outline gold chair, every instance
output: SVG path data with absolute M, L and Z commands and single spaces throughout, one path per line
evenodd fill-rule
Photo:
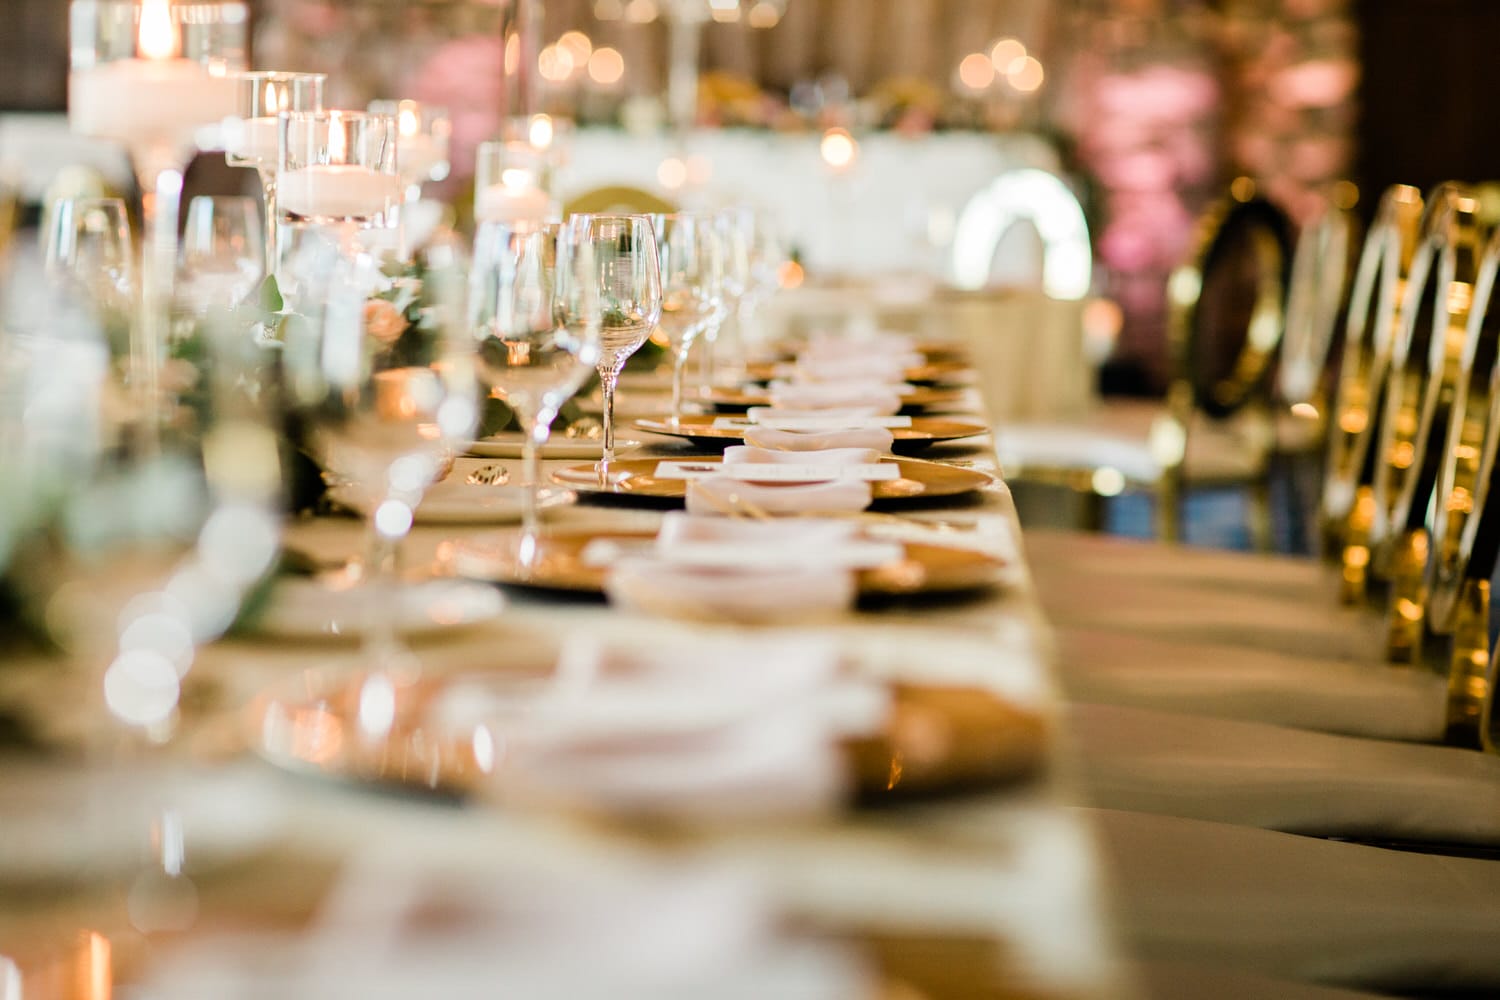
M 1140 706 L 1189 710 L 1359 734 L 1437 741 L 1452 727 L 1442 679 L 1472 655 L 1431 653 L 1436 673 L 1380 665 L 1423 662 L 1423 633 L 1449 636 L 1471 622 L 1480 588 L 1438 590 L 1438 572 L 1425 557 L 1433 550 L 1450 553 L 1476 489 L 1476 428 L 1481 425 L 1471 383 L 1487 385 L 1495 339 L 1488 319 L 1494 262 L 1473 252 L 1477 235 L 1469 191 L 1447 184 L 1432 194 L 1403 291 L 1401 228 L 1388 217 L 1371 231 L 1364 258 L 1385 261 L 1378 288 L 1363 265 L 1349 322 L 1348 358 L 1375 360 L 1344 365 L 1327 495 L 1369 492 L 1352 508 L 1342 566 L 1328 571 L 1312 560 L 1173 550 L 1158 546 L 1031 533 L 1027 543 L 1044 601 L 1063 630 L 1063 676 L 1075 695 Z M 1422 472 L 1403 479 L 1401 530 L 1372 540 L 1361 517 L 1373 525 L 1381 456 L 1391 456 Z M 1389 629 L 1370 611 L 1334 599 L 1353 574 L 1361 594 L 1374 545 L 1385 545 L 1394 577 L 1389 589 Z M 1376 342 L 1390 319 L 1396 326 L 1388 372 L 1418 372 L 1398 390 L 1383 391 Z M 1371 436 L 1370 461 L 1349 461 L 1345 438 L 1355 425 L 1342 417 L 1361 413 Z M 1426 518 L 1445 455 L 1457 464 L 1440 489 L 1430 546 Z M 1374 335 L 1366 338 L 1368 300 L 1378 294 Z M 1356 488 L 1334 489 L 1339 476 L 1349 476 Z M 1441 580 L 1458 578 L 1450 557 Z
M 564 206 L 564 214 L 630 214 L 635 215 L 672 213 L 678 210 L 673 203 L 646 190 L 627 186 L 607 186 L 589 190 L 570 198 Z
M 1016 482 L 1035 482 L 1076 491 L 1098 503 L 1129 488 L 1155 496 L 1158 535 L 1175 543 L 1181 536 L 1180 506 L 1185 490 L 1230 487 L 1248 490 L 1255 510 L 1252 529 L 1261 548 L 1269 547 L 1269 507 L 1264 485 L 1275 434 L 1267 387 L 1273 359 L 1284 327 L 1283 295 L 1291 259 L 1289 224 L 1281 211 L 1253 194 L 1253 186 L 1237 182 L 1232 193 L 1201 220 L 1194 259 L 1174 272 L 1169 283 L 1169 338 L 1173 375 L 1164 404 L 1108 401 L 1083 421 L 1066 424 L 1001 424 L 996 430 L 996 448 L 1007 478 Z

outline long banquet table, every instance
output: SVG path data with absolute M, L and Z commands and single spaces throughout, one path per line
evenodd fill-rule
M 0 893 L 0 952 L 17 959 L 31 984 L 73 984 L 79 964 L 98 959 L 99 937 L 77 938 L 81 928 L 112 940 L 114 964 L 126 978 L 141 974 L 145 955 L 169 955 L 215 933 L 296 932 L 326 919 L 326 904 L 353 870 L 376 867 L 393 880 L 399 867 L 439 864 L 481 878 L 521 870 L 607 865 L 644 856 L 676 862 L 720 862 L 753 872 L 756 886 L 791 921 L 874 946 L 881 965 L 938 996 L 1116 997 L 1132 995 L 1109 918 L 1104 872 L 1085 814 L 1070 809 L 1066 751 L 1054 724 L 1044 775 L 1022 786 L 871 809 L 810 823 L 719 823 L 682 836 L 578 817 L 516 814 L 505 810 L 381 792 L 323 778 L 283 774 L 254 759 L 234 764 L 274 788 L 275 836 L 253 856 L 196 876 L 200 910 L 191 930 L 145 939 L 133 929 L 117 880 Z M 1056 720 L 1047 629 L 1030 584 L 1012 498 L 999 477 L 978 495 L 923 507 L 912 518 L 977 524 L 981 529 L 958 539 L 1004 554 L 1011 565 L 1000 587 L 975 599 L 886 603 L 819 628 L 860 663 L 895 676 L 989 687 Z M 586 633 L 608 643 L 644 644 L 711 634 L 755 642 L 759 630 L 640 618 L 591 602 L 516 594 L 494 622 L 414 643 L 425 672 L 496 669 L 547 654 L 568 634 Z M 357 666 L 356 646 L 335 641 L 289 643 L 250 636 L 225 640 L 202 652 L 193 679 L 215 695 L 221 725 L 200 728 L 196 748 L 203 755 L 237 757 L 254 735 L 244 713 L 258 695 L 313 673 Z M 290 524 L 287 541 L 319 558 L 337 558 L 359 551 L 362 528 L 354 518 L 317 517 Z M 548 515 L 548 528 L 653 526 L 661 512 L 582 503 Z M 496 531 L 496 527 L 418 524 L 405 546 L 408 567 L 429 567 L 451 539 Z M 924 458 L 995 470 L 991 440 L 979 437 L 935 447 Z M 703 454 L 688 444 L 628 429 L 643 445 L 628 458 Z M 660 411 L 660 395 L 625 388 L 621 418 Z M 454 475 L 493 460 L 462 458 Z

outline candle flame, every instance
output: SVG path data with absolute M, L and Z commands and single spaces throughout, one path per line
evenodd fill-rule
M 544 150 L 552 145 L 555 131 L 551 117 L 545 114 L 538 114 L 531 119 L 528 131 L 528 140 L 535 149 Z
M 266 116 L 275 116 L 281 109 L 279 95 L 274 82 L 268 80 L 266 84 L 262 110 Z
M 531 171 L 519 168 L 507 168 L 501 171 L 501 182 L 508 189 L 515 191 L 527 189 L 534 186 L 534 176 Z
M 177 41 L 168 0 L 146 0 L 141 4 L 138 38 L 138 47 L 144 57 L 155 60 L 169 59 L 175 55 Z
M 420 124 L 415 103 L 411 101 L 402 101 L 399 106 L 398 117 L 399 136 L 408 138 L 418 134 Z
M 329 116 L 329 132 L 327 148 L 327 158 L 329 163 L 340 163 L 345 161 L 348 157 L 347 141 L 344 130 L 344 122 L 341 115 L 336 112 L 331 112 Z

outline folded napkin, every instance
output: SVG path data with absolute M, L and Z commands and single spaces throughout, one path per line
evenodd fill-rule
M 859 527 L 851 521 L 806 519 L 774 521 L 698 517 L 684 512 L 670 512 L 664 517 L 656 539 L 657 548 L 664 548 L 684 544 L 733 542 L 760 545 L 789 546 L 804 551 L 847 542 L 857 533 Z
M 811 451 L 788 452 L 743 445 L 727 447 L 724 452 L 723 465 L 748 464 L 776 464 L 845 466 L 874 464 L 880 461 L 881 453 L 869 448 L 839 448 Z
M 861 406 L 836 407 L 799 409 L 790 407 L 751 407 L 745 416 L 754 423 L 768 418 L 793 419 L 814 419 L 830 421 L 847 420 L 852 428 L 870 419 L 890 415 L 878 412 L 879 407 Z
M 772 408 L 810 410 L 861 408 L 867 409 L 874 415 L 887 415 L 896 413 L 903 405 L 898 386 L 866 381 L 827 383 L 792 383 L 776 381 L 769 385 Z
M 893 359 L 877 356 L 864 356 L 856 355 L 844 358 L 824 358 L 800 356 L 791 370 L 791 377 L 794 382 L 809 383 L 864 381 L 892 384 L 905 382 L 905 372 L 913 365 L 907 365 L 902 358 Z
M 870 483 L 852 480 L 805 484 L 761 485 L 716 475 L 687 482 L 686 509 L 690 514 L 724 516 L 728 515 L 842 513 L 864 510 L 872 503 L 873 491 Z
M 629 610 L 665 617 L 750 624 L 802 624 L 830 619 L 850 609 L 857 594 L 852 570 L 809 564 L 782 568 L 728 569 L 691 566 L 658 559 L 626 558 L 615 565 L 606 581 L 606 592 L 611 603 Z
M 745 432 L 744 439 L 747 445 L 765 450 L 792 452 L 810 452 L 831 449 L 854 448 L 868 449 L 884 454 L 890 453 L 894 440 L 893 432 L 884 428 L 868 428 L 818 432 L 787 431 L 755 426 Z
M 743 639 L 605 651 L 582 643 L 565 652 L 551 687 L 516 698 L 486 689 L 489 678 L 447 690 L 432 711 L 443 723 L 468 729 L 483 724 L 506 737 L 506 755 L 489 790 L 504 800 L 533 800 L 617 812 L 677 815 L 780 815 L 822 811 L 835 805 L 846 792 L 847 778 L 837 744 L 842 737 L 870 732 L 883 723 L 889 707 L 885 687 L 844 673 L 834 645 L 813 639 Z

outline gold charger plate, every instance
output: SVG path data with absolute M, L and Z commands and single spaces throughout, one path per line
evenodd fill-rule
M 761 388 L 724 388 L 720 387 L 701 397 L 700 401 L 721 410 L 728 411 L 747 410 L 752 407 L 769 406 L 772 401 L 769 392 Z M 918 386 L 911 392 L 901 397 L 901 412 L 910 412 L 946 406 L 957 406 L 963 402 L 965 390 L 961 387 L 946 387 Z
M 654 532 L 641 531 L 563 532 L 540 537 L 532 565 L 520 566 L 514 551 L 514 534 L 457 542 L 451 551 L 450 561 L 456 574 L 472 579 L 537 589 L 602 595 L 609 567 L 587 563 L 582 557 L 587 546 L 595 540 L 613 541 L 628 547 L 646 546 L 656 537 Z M 962 592 L 995 585 L 1006 562 L 986 553 L 940 545 L 904 541 L 905 557 L 898 562 L 855 572 L 860 597 L 881 597 Z
M 894 443 L 893 450 L 900 452 L 920 450 L 938 443 L 987 434 L 990 428 L 981 423 L 938 417 L 913 417 L 910 428 L 893 428 Z M 683 438 L 703 445 L 722 445 L 744 441 L 745 430 L 738 428 L 720 428 L 713 425 L 720 416 L 709 414 L 682 416 L 675 425 L 670 418 L 656 419 L 636 419 L 633 425 L 640 429 L 663 435 Z
M 685 499 L 687 480 L 658 477 L 655 473 L 663 459 L 617 461 L 611 464 L 608 483 L 601 483 L 595 464 L 566 467 L 551 474 L 553 481 L 583 495 L 630 497 L 659 500 Z M 956 496 L 984 488 L 994 481 L 986 472 L 919 460 L 886 458 L 882 461 L 895 463 L 901 472 L 898 479 L 872 482 L 874 503 Z M 722 465 L 721 458 L 690 459 L 696 465 Z
M 905 370 L 904 377 L 907 382 L 915 384 L 934 384 L 955 382 L 970 371 L 969 365 L 955 358 L 933 360 L 929 358 L 925 363 Z M 777 369 L 789 363 L 783 361 L 774 363 L 753 363 L 746 366 L 745 377 L 747 381 L 765 383 L 777 377 Z
M 504 732 L 486 732 L 487 739 L 476 739 L 478 727 L 443 726 L 429 716 L 450 685 L 495 679 L 516 685 L 548 684 L 552 665 L 539 661 L 527 669 L 429 675 L 407 682 L 370 674 L 309 672 L 260 696 L 247 708 L 246 731 L 258 756 L 285 770 L 348 782 L 464 799 L 474 793 L 505 759 L 492 749 Z M 892 706 L 883 726 L 865 736 L 847 738 L 841 745 L 852 780 L 850 807 L 876 807 L 889 802 L 989 788 L 1022 781 L 1037 775 L 1046 764 L 1049 729 L 1046 718 L 983 687 L 934 686 L 899 680 L 888 682 Z M 389 725 L 376 735 L 361 726 L 360 706 L 373 682 L 391 706 Z

